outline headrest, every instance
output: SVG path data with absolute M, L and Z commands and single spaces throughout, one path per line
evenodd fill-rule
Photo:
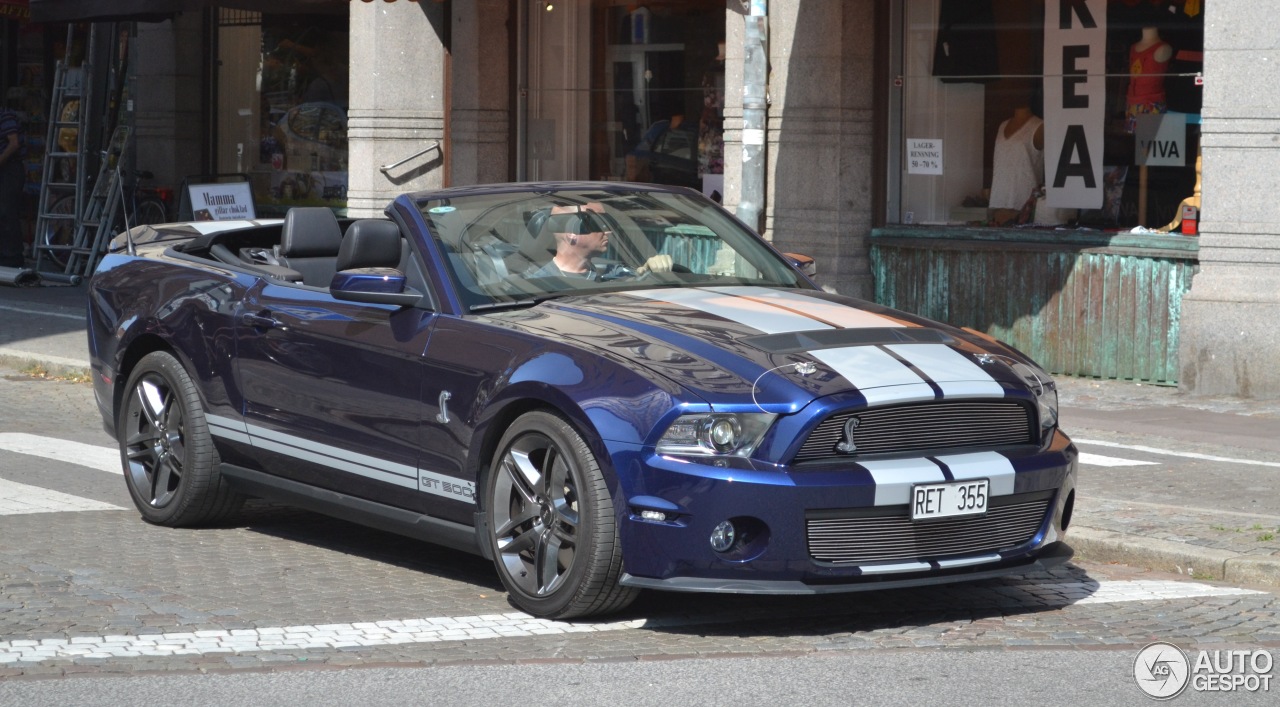
M 337 270 L 377 267 L 399 267 L 401 258 L 401 238 L 398 226 L 389 220 L 375 219 L 364 219 L 353 222 L 342 239 L 336 262 Z
M 293 207 L 287 211 L 283 226 L 281 253 L 286 258 L 313 257 L 330 257 L 337 254 L 342 240 L 342 231 L 334 212 L 325 207 Z

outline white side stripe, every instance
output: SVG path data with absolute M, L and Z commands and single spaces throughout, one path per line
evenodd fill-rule
M 0 479 L 0 516 L 41 513 L 79 511 L 124 510 L 120 507 L 111 504 L 83 498 L 40 487 Z
M 0 450 L 41 457 L 69 463 L 115 474 L 122 474 L 122 465 L 120 453 L 116 448 L 89 444 L 24 433 L 0 433 Z
M 210 433 L 220 437 L 250 443 L 255 447 L 371 479 L 468 503 L 475 503 L 476 488 L 473 482 L 408 465 L 350 451 L 342 448 L 313 441 L 300 437 L 222 417 L 206 416 L 210 419 Z M 243 428 L 246 432 L 241 432 L 236 428 Z

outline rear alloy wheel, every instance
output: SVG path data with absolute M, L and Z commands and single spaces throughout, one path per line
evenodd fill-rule
M 531 615 L 548 618 L 570 618 L 616 611 L 632 603 L 638 591 L 621 586 L 622 559 L 612 500 L 595 458 L 583 438 L 564 419 L 547 412 L 531 412 L 517 419 L 500 441 L 499 453 L 486 480 L 484 495 L 490 518 L 489 540 L 497 569 L 514 605 Z
M 238 509 L 244 497 L 232 492 L 221 479 L 218 470 L 220 461 L 212 442 L 196 387 L 177 359 L 167 352 L 152 352 L 140 361 L 129 377 L 117 424 L 117 434 L 127 486 L 134 503 L 147 522 L 174 527 L 199 525 L 221 519 Z

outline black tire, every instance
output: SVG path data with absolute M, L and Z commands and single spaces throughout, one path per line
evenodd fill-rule
M 504 434 L 484 485 L 483 500 L 489 515 L 488 540 L 497 569 L 513 605 L 532 616 L 562 619 L 619 611 L 633 601 L 639 591 L 621 586 L 622 558 L 612 499 L 596 459 L 581 436 L 563 419 L 548 412 L 536 411 L 521 416 Z
M 116 422 L 116 431 L 126 483 L 132 499 L 146 522 L 172 527 L 191 527 L 221 520 L 237 510 L 243 502 L 243 496 L 232 492 L 219 475 L 219 458 L 213 444 L 196 387 L 178 360 L 168 352 L 159 351 L 146 355 L 130 374 Z

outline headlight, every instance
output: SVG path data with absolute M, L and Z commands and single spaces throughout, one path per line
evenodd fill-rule
M 1026 382 L 1029 389 L 1036 398 L 1042 435 L 1057 426 L 1058 420 L 1058 400 L 1056 385 L 1048 374 L 1036 367 L 1021 363 L 1014 363 L 1010 366 Z
M 752 453 L 776 416 L 768 413 L 702 413 L 683 415 L 671 424 L 657 444 L 657 452 L 663 454 L 711 456 L 733 456 L 746 457 Z

